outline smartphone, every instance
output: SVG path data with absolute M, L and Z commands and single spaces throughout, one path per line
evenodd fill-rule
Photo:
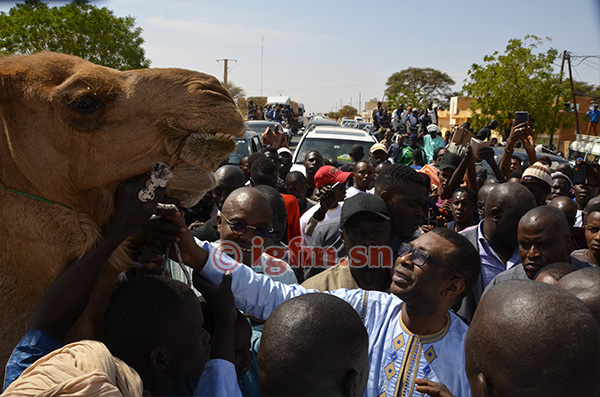
M 340 184 L 340 182 L 338 182 L 334 184 L 331 189 L 332 191 L 337 189 Z
M 577 164 L 574 166 L 573 173 L 573 184 L 576 185 L 581 185 L 586 183 L 586 165 L 587 164 L 583 163 L 581 164 Z
M 516 111 L 515 114 L 515 125 L 519 125 L 523 123 L 529 123 L 529 115 L 527 111 Z

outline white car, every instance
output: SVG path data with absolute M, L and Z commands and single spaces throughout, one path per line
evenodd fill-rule
M 319 126 L 304 134 L 297 146 L 292 159 L 292 166 L 291 171 L 299 171 L 305 174 L 305 168 L 303 164 L 306 153 L 315 149 L 322 154 L 323 158 L 336 158 L 340 166 L 349 160 L 349 154 L 353 145 L 358 144 L 363 146 L 365 157 L 363 158 L 368 160 L 368 155 L 370 147 L 377 142 L 376 138 L 365 131 L 351 128 Z

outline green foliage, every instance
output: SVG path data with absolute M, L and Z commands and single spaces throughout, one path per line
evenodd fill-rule
M 417 68 L 412 67 L 395 73 L 390 76 L 386 83 L 387 88 L 385 92 L 388 104 L 392 108 L 397 107 L 399 103 L 409 106 L 421 108 L 425 108 L 428 100 L 431 100 L 437 103 L 445 103 L 451 92 L 451 86 L 456 83 L 448 74 L 432 68 Z
M 234 100 L 236 102 L 245 97 L 245 93 L 243 89 L 239 86 L 230 81 L 228 81 L 226 85 L 224 82 L 221 82 L 222 86 L 227 89 Z
M 580 81 L 574 81 L 573 82 L 575 94 L 578 96 L 582 96 L 591 97 L 593 102 L 600 103 L 600 86 L 595 86 L 589 83 Z M 566 101 L 571 101 L 571 89 L 569 80 L 563 77 L 563 81 L 561 87 L 563 91 Z
M 116 17 L 112 11 L 105 7 L 99 8 L 82 0 L 77 0 L 59 7 L 50 7 L 44 2 L 33 0 L 26 0 L 26 2 L 17 4 L 6 13 L 0 12 L 0 55 L 17 54 L 29 54 L 42 51 L 50 51 L 76 55 L 97 64 L 121 70 L 135 69 L 149 67 L 150 61 L 146 59 L 142 45 L 144 41 L 141 35 L 142 29 L 135 26 L 135 20 L 132 16 Z
M 545 52 L 536 53 L 536 49 L 541 45 L 550 40 L 550 38 L 543 39 L 528 34 L 523 40 L 517 39 L 510 40 L 503 55 L 496 52 L 483 58 L 483 64 L 472 64 L 462 90 L 468 95 L 476 100 L 470 105 L 474 115 L 471 120 L 472 126 L 476 131 L 494 118 L 501 123 L 511 113 L 514 118 L 514 111 L 528 111 L 535 121 L 535 128 L 538 133 L 549 132 L 553 134 L 561 122 L 559 112 L 562 108 L 561 87 L 559 83 L 559 76 L 553 72 L 552 64 L 558 57 L 557 49 L 551 48 Z

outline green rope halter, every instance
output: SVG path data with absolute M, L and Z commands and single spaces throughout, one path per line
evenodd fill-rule
M 43 202 L 52 206 L 57 205 L 61 206 L 65 208 L 70 209 L 72 210 L 73 208 L 67 205 L 39 197 L 26 193 L 13 189 L 7 188 L 3 186 L 0 186 L 3 190 L 10 192 L 33 199 L 39 201 Z

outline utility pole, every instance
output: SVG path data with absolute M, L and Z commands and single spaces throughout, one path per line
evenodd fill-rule
M 228 82 L 228 62 L 230 61 L 237 62 L 237 60 L 233 59 L 217 59 L 217 62 L 222 61 L 224 62 L 224 77 L 223 81 L 225 86 L 227 86 Z
M 570 86 L 571 88 L 574 107 L 574 112 L 576 124 L 576 129 L 578 134 L 581 134 L 578 117 L 578 112 L 577 108 L 576 97 L 572 76 L 571 59 L 571 55 L 570 53 L 565 51 L 567 57 L 567 61 L 569 73 Z
M 263 63 L 264 45 L 264 36 L 262 36 L 261 39 L 261 71 L 260 90 L 260 95 L 262 98 L 263 94 Z
M 362 105 L 361 98 L 361 93 L 359 93 L 358 108 L 359 115 L 361 115 L 362 109 L 361 110 Z
M 565 60 L 567 52 L 568 51 L 564 50 L 561 63 L 561 67 L 559 77 L 559 87 L 562 83 Z M 550 145 L 551 149 L 553 147 L 554 131 L 550 131 Z M 561 94 L 558 94 L 556 101 L 557 102 L 558 102 Z M 559 139 L 560 141 L 560 136 Z

